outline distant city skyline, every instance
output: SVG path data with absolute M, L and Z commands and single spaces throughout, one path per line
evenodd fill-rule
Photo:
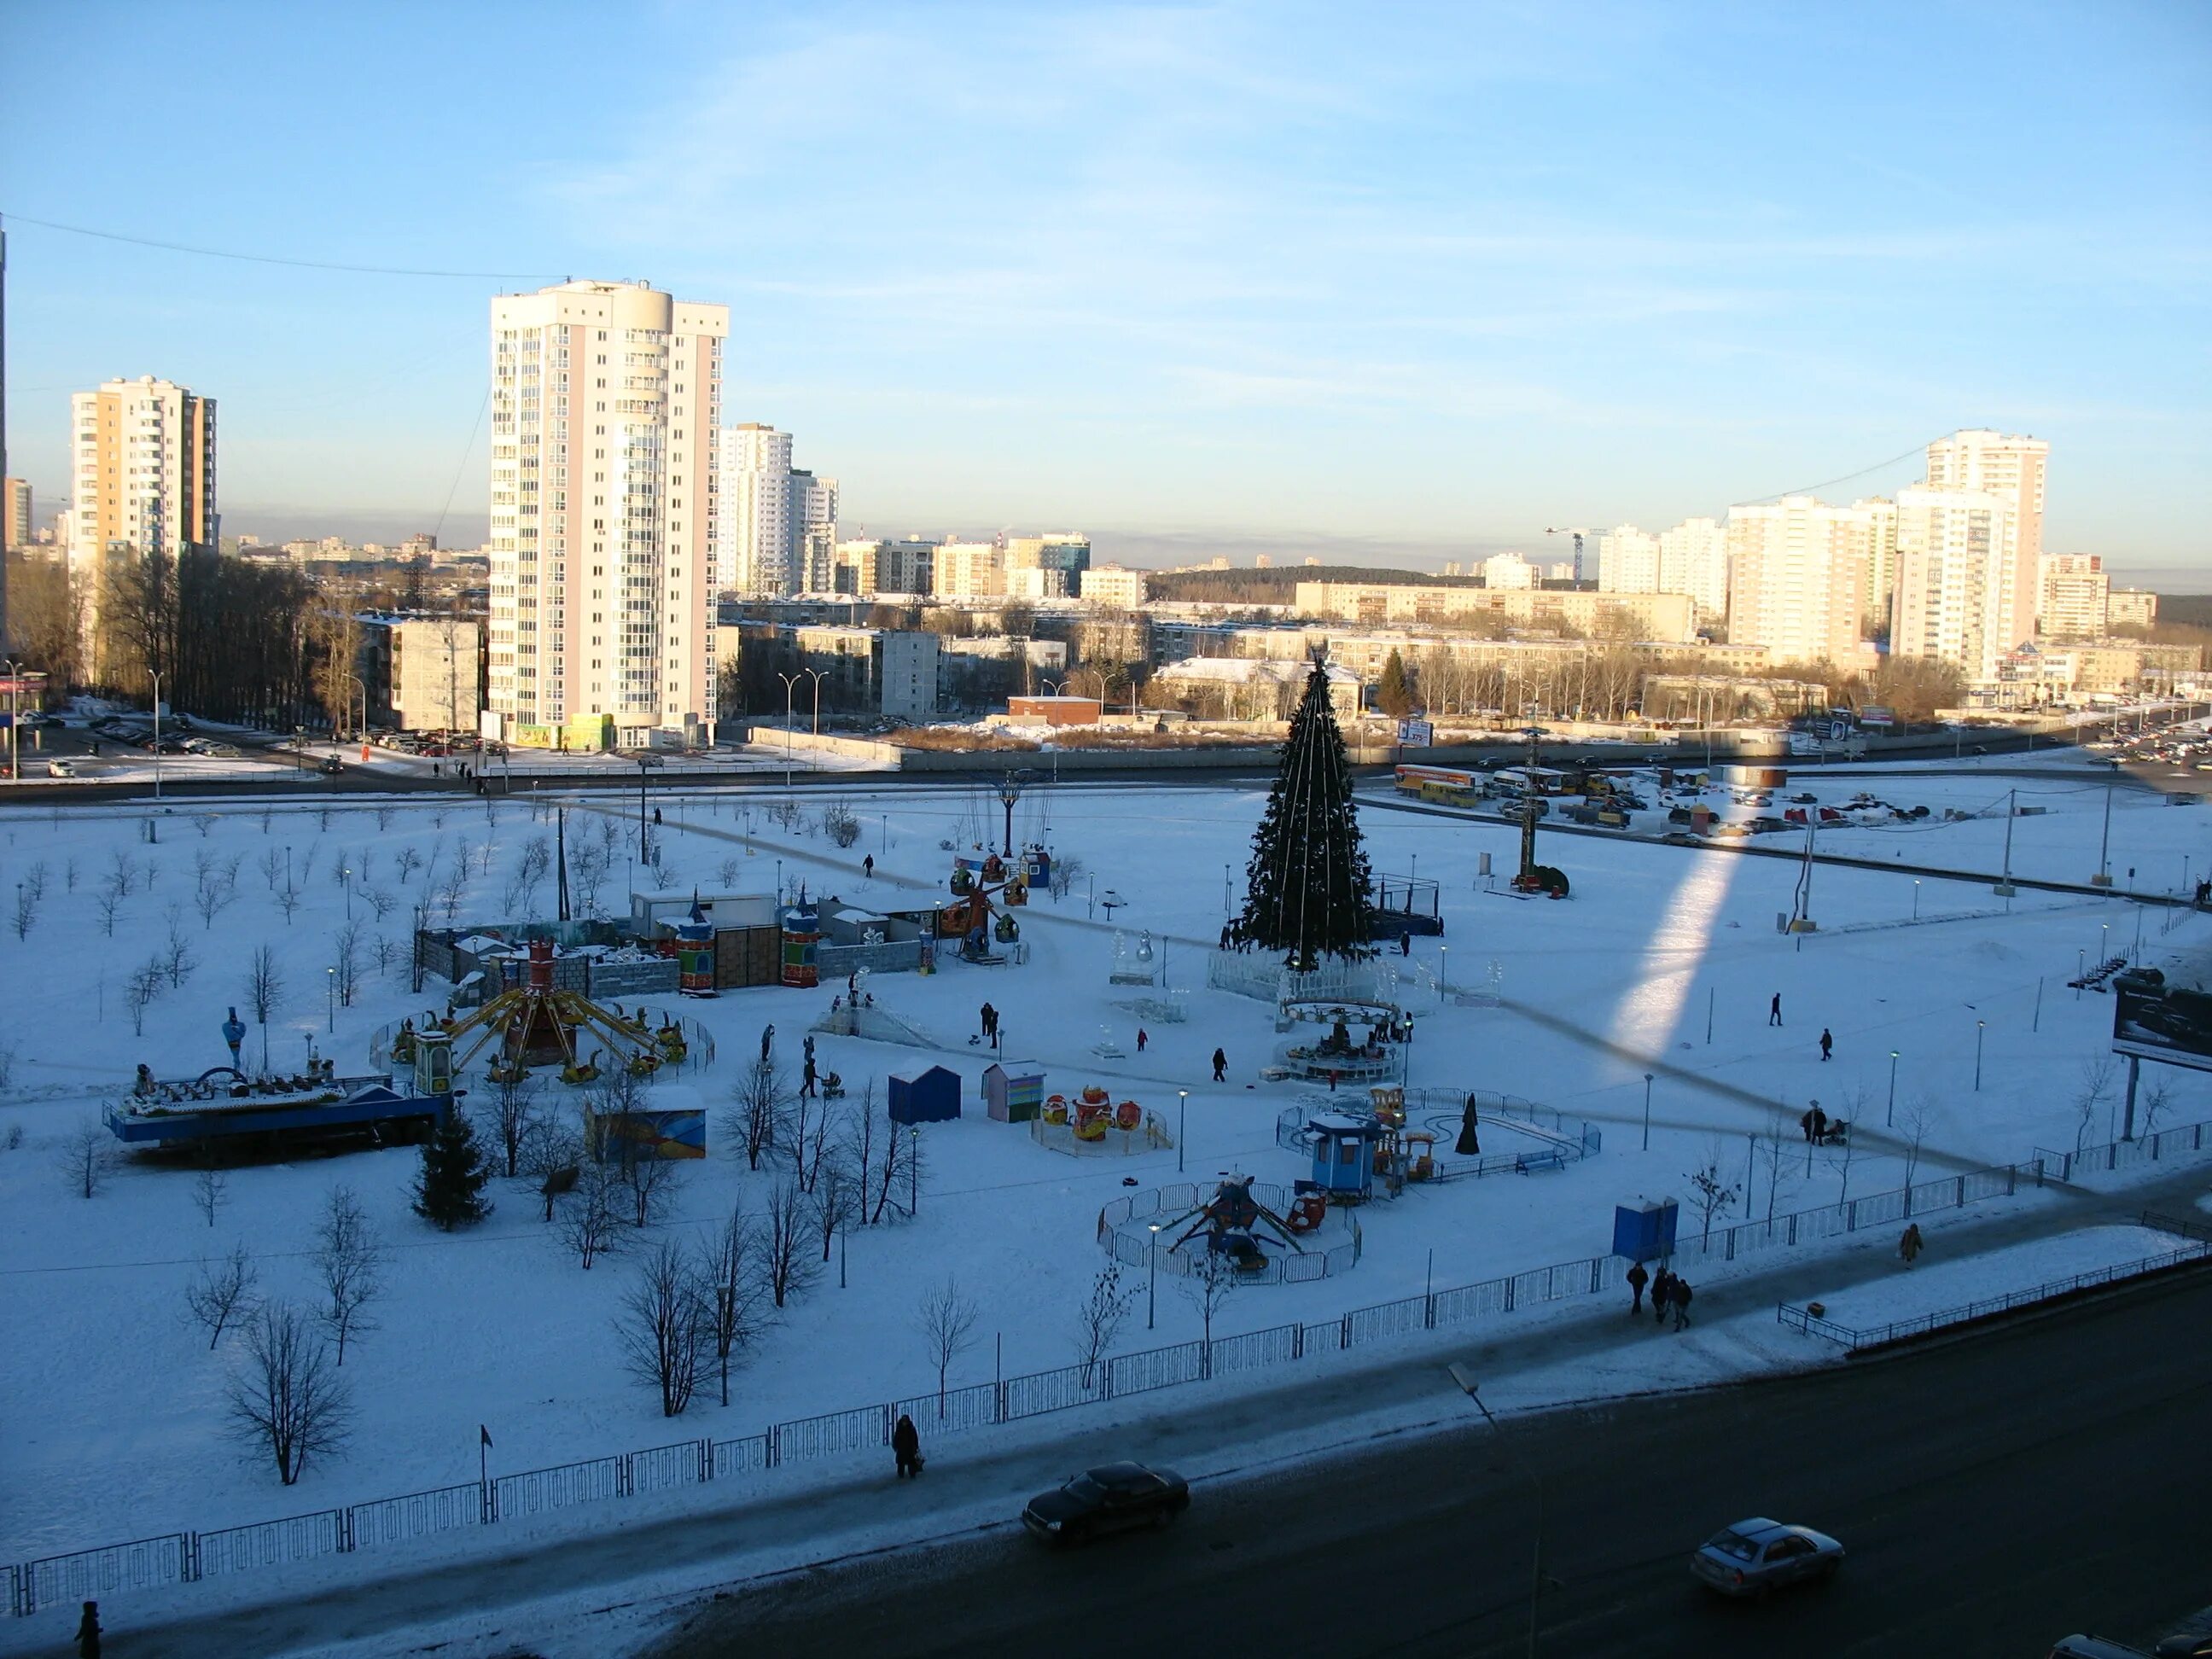
M 1798 489 L 1844 501 L 1909 484 L 1930 437 L 1983 425 L 2052 443 L 2046 550 L 2100 554 L 2118 579 L 2172 589 L 2209 585 L 2212 400 L 2191 343 L 2205 337 L 2211 23 L 2199 9 L 2007 13 L 1899 6 L 1783 15 L 1714 8 L 1401 12 L 1382 30 L 1322 10 L 831 7 L 774 21 L 674 3 L 635 21 L 631 52 L 680 67 L 624 89 L 599 72 L 594 32 L 532 23 L 538 108 L 582 112 L 520 135 L 483 98 L 525 14 L 500 5 L 376 21 L 240 6 L 135 13 L 128 31 L 96 8 L 17 12 L 0 57 L 0 208 L 9 218 L 9 455 L 49 518 L 66 493 L 70 392 L 151 374 L 222 404 L 224 529 L 244 533 L 485 536 L 483 317 L 489 298 L 562 277 L 635 278 L 732 310 L 723 420 L 775 424 L 842 485 L 841 536 L 1082 526 L 1105 562 L 1155 565 L 1259 554 L 1426 568 L 1514 551 L 1550 563 L 1547 524 L 1663 526 Z M 82 124 L 83 85 L 163 76 L 200 86 L 192 191 L 146 161 L 173 139 L 161 109 L 122 102 Z M 509 274 L 505 279 L 367 275 L 217 259 L 66 234 L 30 219 L 303 261 Z M 1864 65 L 1905 42 L 1921 65 L 1950 64 L 1941 100 Z M 309 87 L 316 118 L 277 118 Z

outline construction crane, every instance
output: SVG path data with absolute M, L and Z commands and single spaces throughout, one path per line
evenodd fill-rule
M 1547 527 L 1546 534 L 1565 534 L 1572 537 L 1574 550 L 1573 565 L 1574 580 L 1578 588 L 1583 576 L 1584 538 L 1600 533 L 1597 530 L 1583 527 Z

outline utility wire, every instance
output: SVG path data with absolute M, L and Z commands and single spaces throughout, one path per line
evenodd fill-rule
M 73 234 L 177 252 L 245 262 L 349 273 L 434 278 L 461 278 L 503 281 L 567 281 L 566 274 L 496 272 L 380 266 L 280 257 L 214 249 L 60 223 L 18 214 L 0 212 L 0 222 L 13 222 Z
M 1787 495 L 1808 495 L 1879 471 L 1923 453 L 1929 444 L 1936 440 L 1931 438 L 1887 459 L 1841 476 L 1811 484 L 1750 499 L 1751 503 L 1778 501 Z
M 471 454 L 491 394 L 488 386 L 456 469 L 454 477 L 432 533 L 434 538 L 442 533 L 442 527 Z

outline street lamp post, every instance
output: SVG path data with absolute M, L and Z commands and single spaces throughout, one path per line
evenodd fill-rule
M 345 896 L 347 920 L 350 922 L 353 919 L 353 915 L 350 881 L 350 866 L 343 866 L 342 870 L 342 884 Z
M 1530 1486 L 1534 1502 L 1534 1517 L 1528 1629 L 1526 1652 L 1533 1659 L 1537 1650 L 1540 1597 L 1542 1584 L 1543 1533 L 1544 1504 L 1541 1481 L 1532 1466 L 1521 1464 L 1517 1459 L 1513 1461 Z M 1462 1365 L 1455 1362 L 1447 1368 L 1454 1381 L 1477 1407 L 1503 1447 L 1505 1437 L 1496 1419 L 1479 1396 L 1479 1382 L 1468 1375 Z
M 161 672 L 149 671 L 149 678 L 152 684 L 154 793 L 157 801 L 161 797 L 161 683 L 163 677 Z
M 326 1033 L 334 1034 L 335 1024 L 335 966 L 326 967 Z
M 20 709 L 19 691 L 24 667 L 20 660 L 10 659 L 4 664 L 9 678 L 9 683 L 10 706 L 9 744 L 9 774 L 11 781 L 20 781 Z
M 1984 1020 L 1977 1019 L 1977 1042 L 1973 1091 L 1978 1093 L 1981 1088 L 1985 1024 Z
M 639 823 L 640 848 L 639 860 L 641 866 L 650 866 L 651 861 L 648 831 L 647 793 L 647 770 L 651 757 L 641 753 L 638 757 L 640 774 L 640 819 Z
M 1889 1054 L 1890 1062 L 1887 1105 L 1886 1114 L 1886 1127 L 1893 1127 L 1895 1091 L 1899 1051 L 1892 1050 Z
M 1913 882 L 1913 899 L 1912 919 L 1917 921 L 1920 901 L 1921 878 L 1916 878 Z
M 911 1214 L 918 1215 L 918 1176 L 919 1127 L 918 1124 L 909 1126 L 909 1163 L 910 1192 L 909 1210 Z
M 1185 1125 L 1188 1090 L 1178 1089 L 1178 1124 L 1177 1130 L 1178 1173 L 1185 1170 Z
M 1157 1277 L 1158 1235 L 1162 1230 L 1161 1224 L 1149 1224 L 1150 1237 L 1148 1243 L 1147 1329 L 1154 1329 Z
M 1648 1152 L 1650 1122 L 1651 1090 L 1655 1074 L 1647 1072 L 1643 1075 L 1645 1086 L 1644 1106 L 1643 1135 L 1642 1150 Z

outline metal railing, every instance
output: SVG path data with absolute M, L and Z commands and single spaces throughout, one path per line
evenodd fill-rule
M 2070 1181 L 2077 1171 L 2084 1173 L 2108 1172 L 2203 1151 L 2212 1140 L 2212 1122 L 2199 1122 L 2069 1152 L 2035 1148 L 2034 1153 L 2057 1180 Z
M 2027 1288 L 1874 1327 L 1857 1329 L 1811 1313 L 1808 1309 L 1783 1304 L 1777 1309 L 1778 1323 L 1838 1343 L 1853 1354 L 2100 1288 L 2167 1272 L 2212 1259 L 2212 1240 L 2193 1240 L 2174 1249 L 2052 1280 Z
M 1572 1261 L 1346 1311 L 1332 1318 L 1175 1344 L 775 1424 L 762 1432 L 721 1440 L 705 1438 L 592 1459 L 204 1533 L 185 1531 L 35 1559 L 0 1568 L 13 1613 L 377 1547 L 610 1500 L 754 1474 L 785 1465 L 884 1449 L 902 1411 L 934 1433 L 963 1432 L 1227 1374 L 1263 1369 L 1512 1312 L 1528 1305 L 1602 1294 L 1620 1285 L 1626 1261 L 1612 1255 Z M 1678 1242 L 1676 1261 L 1729 1260 L 1755 1249 L 1790 1246 L 2007 1194 L 2045 1179 L 2045 1164 L 2036 1159 L 1968 1173 Z M 1113 1200 L 1136 1218 L 1158 1212 L 1164 1200 L 1193 1206 L 1199 1189 L 1186 1183 Z M 2176 1261 L 2212 1255 L 2212 1229 L 2196 1222 L 2146 1216 L 2145 1222 L 2189 1238 Z M 2163 1132 L 2202 1146 L 2203 1125 Z M 1255 1182 L 1255 1194 L 1273 1205 L 1283 1190 Z

